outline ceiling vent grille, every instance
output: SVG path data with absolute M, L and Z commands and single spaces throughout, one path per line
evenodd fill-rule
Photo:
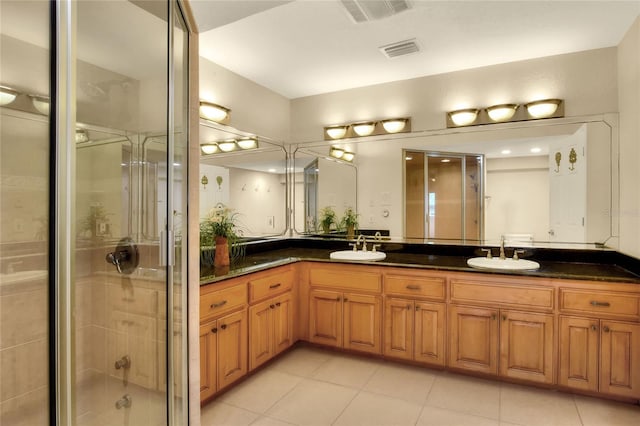
M 420 49 L 415 39 L 411 39 L 390 44 L 379 48 L 382 53 L 390 59 L 419 52 Z
M 381 19 L 397 14 L 410 8 L 409 3 L 405 0 L 341 0 L 341 2 L 351 17 L 356 23 L 360 23 L 370 21 Z

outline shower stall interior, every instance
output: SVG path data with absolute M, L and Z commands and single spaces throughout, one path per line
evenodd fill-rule
M 189 33 L 181 2 L 174 0 L 147 2 L 120 0 L 90 1 L 2 0 L 0 7 L 0 97 L 0 424 L 25 425 L 71 424 L 76 425 L 186 425 L 188 421 L 186 289 L 187 284 L 188 62 Z

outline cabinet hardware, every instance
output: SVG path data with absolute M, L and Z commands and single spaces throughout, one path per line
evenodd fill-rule
M 225 324 L 223 324 L 219 327 L 223 330 L 225 330 L 227 327 L 227 325 Z
M 344 302 L 348 302 L 349 299 L 345 297 L 343 300 Z
M 211 331 L 213 332 L 211 333 L 217 333 L 218 329 L 214 327 Z
M 502 320 L 505 321 L 507 320 L 507 316 L 506 315 L 502 315 Z
M 597 331 L 598 327 L 597 326 L 592 324 L 591 326 L 591 330 L 593 331 Z
M 409 304 L 408 305 L 407 303 L 406 308 L 408 311 L 411 307 L 411 305 Z
M 275 304 L 277 308 L 278 307 L 281 305 L 281 302 L 278 302 Z
M 595 301 L 596 300 L 592 301 L 589 303 L 593 306 L 608 307 L 610 307 L 610 303 L 608 302 L 603 302 Z
M 497 316 L 496 314 L 492 314 L 491 317 L 492 320 L 496 320 Z
M 420 309 L 419 305 L 418 307 L 417 305 L 415 308 L 415 311 L 419 311 Z
M 270 309 L 274 309 L 275 307 L 274 303 L 273 305 L 272 303 L 270 306 Z
M 418 285 L 408 285 L 407 284 L 406 289 L 413 290 L 420 290 L 420 286 Z
M 341 299 L 339 296 L 334 300 L 338 301 L 342 300 Z
M 277 284 L 273 284 L 269 286 L 270 289 L 274 289 L 280 287 L 281 285 L 281 283 L 275 283 Z
M 610 331 L 609 327 L 605 325 L 603 328 L 603 331 L 607 333 Z
M 228 302 L 225 300 L 222 301 L 217 303 L 210 304 L 212 309 L 220 307 L 226 304 Z

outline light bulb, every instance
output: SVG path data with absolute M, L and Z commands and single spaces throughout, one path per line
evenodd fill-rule
M 203 153 L 208 155 L 211 154 L 216 153 L 218 150 L 218 146 L 215 144 L 208 144 L 204 145 L 201 145 L 201 149 Z
M 405 128 L 407 121 L 406 119 L 391 119 L 387 120 L 383 120 L 382 123 L 383 127 L 387 133 L 396 133 L 401 132 Z
M 464 126 L 472 124 L 476 120 L 478 113 L 478 109 L 463 109 L 460 110 L 449 112 L 449 116 L 451 120 L 455 125 L 460 126 Z
M 218 143 L 218 147 L 224 152 L 228 152 L 233 151 L 236 147 L 236 142 L 234 141 L 226 141 Z
M 507 121 L 513 117 L 517 109 L 518 105 L 514 104 L 500 104 L 502 105 L 497 105 L 487 108 L 487 112 L 491 120 L 496 121 L 494 122 Z
M 0 106 L 4 106 L 9 104 L 15 100 L 18 94 L 18 92 L 8 87 L 4 86 L 0 86 Z
M 254 138 L 245 138 L 247 139 L 242 139 L 237 142 L 238 145 L 243 149 L 254 149 L 258 147 L 257 140 Z
M 346 134 L 347 130 L 347 126 L 330 126 L 332 127 L 327 127 L 325 130 L 326 134 L 332 139 L 338 139 L 343 138 Z
M 221 122 L 228 118 L 230 111 L 229 109 L 213 103 L 202 101 L 200 101 L 200 107 L 199 109 L 201 117 L 212 121 Z
M 526 107 L 529 114 L 534 118 L 544 118 L 552 116 L 556 112 L 561 101 L 558 99 L 548 99 L 546 100 L 535 101 L 527 104 Z
M 359 136 L 367 136 L 371 135 L 374 131 L 375 127 L 375 123 L 371 122 L 365 122 L 367 123 L 362 123 L 354 124 L 353 127 L 354 132 Z
M 344 152 L 344 153 L 342 157 L 343 160 L 351 162 L 354 159 L 355 155 L 354 153 L 350 152 Z
M 345 152 L 343 149 L 335 147 L 332 147 L 330 153 L 331 156 L 337 158 L 342 158 Z

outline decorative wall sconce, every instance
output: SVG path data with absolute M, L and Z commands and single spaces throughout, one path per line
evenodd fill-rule
M 355 153 L 347 151 L 339 147 L 333 146 L 332 146 L 329 153 L 331 157 L 343 160 L 348 162 L 352 162 L 355 157 Z
M 338 139 L 381 135 L 405 132 L 411 132 L 411 118 L 393 118 L 384 120 L 372 121 L 358 122 L 347 124 L 333 125 L 324 127 L 324 140 L 334 140 Z
M 523 104 L 521 108 L 519 104 L 512 103 L 500 104 L 484 108 L 471 108 L 452 111 L 446 113 L 447 128 L 498 123 L 523 121 L 536 119 L 559 118 L 564 116 L 564 102 L 560 99 L 545 99 Z
M 19 92 L 15 90 L 5 86 L 0 86 L 0 106 L 4 106 L 9 104 L 13 102 L 16 98 Z
M 205 175 L 203 175 L 201 179 L 201 184 L 203 185 L 203 189 L 206 189 L 206 187 L 209 181 L 208 182 L 208 177 Z
M 254 137 L 249 137 L 238 140 L 232 139 L 221 141 L 208 143 L 200 145 L 202 154 L 209 155 L 219 153 L 225 153 L 240 150 L 250 150 L 259 148 L 258 140 Z
M 210 102 L 204 101 L 200 101 L 199 111 L 200 117 L 209 120 L 219 123 L 226 124 L 229 120 L 231 109 Z

